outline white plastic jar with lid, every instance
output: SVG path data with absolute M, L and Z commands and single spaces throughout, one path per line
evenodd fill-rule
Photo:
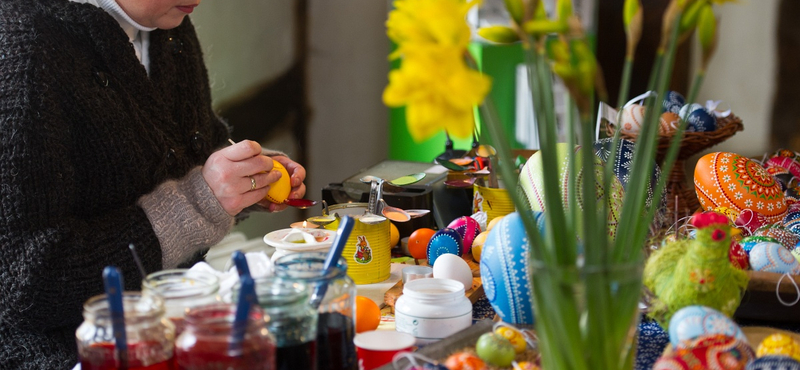
M 397 331 L 408 333 L 417 338 L 417 344 L 426 344 L 434 342 L 454 334 L 472 325 L 472 305 L 465 295 L 464 285 L 460 282 L 452 279 L 432 278 L 424 278 L 410 281 L 404 286 L 403 295 L 398 298 L 395 305 L 395 322 Z

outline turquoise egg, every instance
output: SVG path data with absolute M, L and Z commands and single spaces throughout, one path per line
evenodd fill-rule
M 442 255 L 448 253 L 460 256 L 462 249 L 462 239 L 460 235 L 456 230 L 449 228 L 443 228 L 445 229 L 438 230 L 431 238 L 427 247 L 427 257 L 429 265 L 433 266 L 437 258 Z
M 794 275 L 800 274 L 800 264 L 790 251 L 778 243 L 770 242 L 762 242 L 755 245 L 750 252 L 750 264 L 752 269 L 756 271 L 761 271 L 778 273 L 782 274 L 787 273 Z
M 739 326 L 728 317 L 722 313 L 712 308 L 698 305 L 692 305 L 680 309 L 674 314 L 669 323 L 668 331 L 671 344 L 676 348 L 682 342 L 700 337 L 700 336 L 720 334 L 736 338 L 747 342 L 746 338 Z

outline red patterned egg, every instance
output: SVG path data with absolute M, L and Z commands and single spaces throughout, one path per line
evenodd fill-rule
M 634 104 L 623 108 L 620 127 L 622 132 L 631 135 L 637 135 L 640 130 L 645 118 L 645 106 Z
M 710 335 L 700 337 L 675 350 L 670 354 L 662 357 L 655 363 L 653 370 L 679 370 L 708 369 L 735 370 L 744 370 L 746 365 L 756 357 L 752 349 L 746 342 L 724 335 Z
M 743 270 L 747 270 L 750 268 L 749 261 L 749 256 L 738 242 L 732 240 L 731 245 L 729 251 L 729 259 L 734 266 L 739 269 Z
M 463 248 L 462 255 L 465 255 L 470 252 L 474 240 L 481 231 L 480 226 L 476 220 L 469 216 L 462 216 L 452 221 L 447 227 L 456 230 L 462 238 L 462 246 Z
M 785 248 L 790 251 L 793 250 L 800 240 L 800 235 L 797 234 L 791 231 L 779 224 L 772 224 L 763 226 L 755 231 L 752 235 L 770 237 L 776 240 Z
M 724 207 L 732 209 L 740 213 L 747 208 L 764 215 L 768 224 L 782 221 L 787 211 L 787 206 L 784 200 L 784 195 L 780 185 L 760 164 L 746 157 L 737 154 L 726 152 L 716 152 L 702 156 L 695 167 L 694 179 L 695 189 L 702 207 L 706 210 L 712 210 L 718 207 Z
M 766 162 L 766 164 L 770 164 L 776 166 L 781 167 L 787 170 L 796 177 L 800 177 L 800 163 L 796 157 L 785 156 L 780 154 L 769 158 Z M 793 151 L 789 153 L 795 154 Z

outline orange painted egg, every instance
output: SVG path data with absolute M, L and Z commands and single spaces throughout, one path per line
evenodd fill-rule
M 674 133 L 680 125 L 680 116 L 676 113 L 668 111 L 663 113 L 660 117 L 659 130 L 659 134 L 666 135 Z
M 718 207 L 724 207 L 740 213 L 747 208 L 764 215 L 767 223 L 777 223 L 782 221 L 787 212 L 787 205 L 784 200 L 784 195 L 780 185 L 760 164 L 744 156 L 727 152 L 716 152 L 705 155 L 697 162 L 694 175 L 695 190 L 702 207 L 706 210 L 713 210 Z

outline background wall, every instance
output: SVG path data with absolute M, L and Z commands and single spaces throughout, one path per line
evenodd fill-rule
M 389 47 L 384 24 L 388 11 L 387 0 L 309 0 L 309 97 L 313 116 L 309 129 L 309 160 L 304 164 L 308 172 L 308 197 L 318 199 L 324 186 L 332 182 L 338 182 L 386 158 L 388 142 L 388 111 L 381 102 L 381 93 L 387 82 Z M 775 54 L 775 20 L 778 0 L 742 0 L 720 7 L 721 37 L 717 54 L 713 59 L 700 95 L 700 100 L 721 100 L 743 119 L 745 131 L 713 149 L 733 151 L 750 156 L 759 156 L 772 148 L 768 148 L 769 119 L 774 86 Z M 292 1 L 239 0 L 233 6 L 230 1 L 206 0 L 191 14 L 205 49 L 215 104 L 235 96 L 245 90 L 280 75 L 293 59 L 292 45 L 293 29 Z M 258 215 L 238 227 L 250 237 L 257 237 L 301 219 L 297 211 L 287 211 L 274 215 Z M 263 145 L 291 152 L 294 148 L 281 147 L 286 138 L 265 139 Z

